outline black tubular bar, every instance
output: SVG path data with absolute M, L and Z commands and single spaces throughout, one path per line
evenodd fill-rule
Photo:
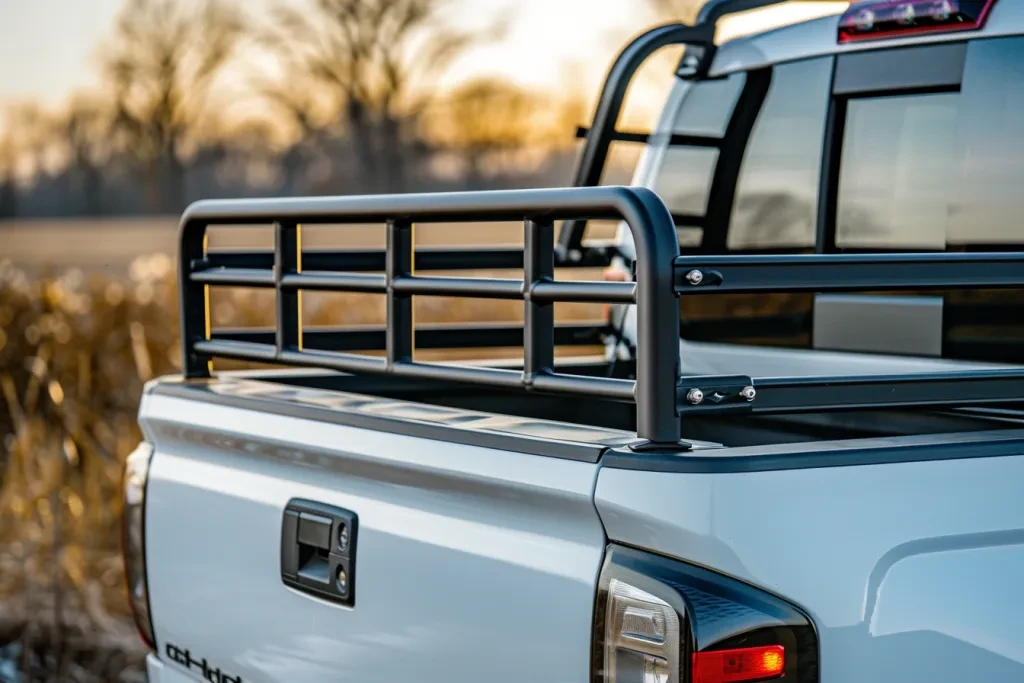
M 416 251 L 417 267 L 419 271 L 443 271 L 521 269 L 523 265 L 523 250 L 518 247 L 484 247 L 472 250 L 451 248 L 425 247 Z M 305 271 L 341 271 L 352 273 L 385 271 L 385 249 L 362 249 L 340 250 L 310 249 L 303 252 L 303 266 Z M 268 250 L 249 251 L 245 250 L 213 249 L 193 265 L 193 271 L 210 271 L 220 268 L 265 270 L 273 267 L 274 253 Z M 609 266 L 617 250 L 613 240 L 589 240 L 581 249 L 580 258 L 570 261 L 556 260 L 556 268 L 597 268 Z
M 387 281 L 385 276 L 372 274 L 341 272 L 320 271 L 303 273 L 286 273 L 276 283 L 278 287 L 287 290 L 318 290 L 335 291 L 340 290 L 352 292 L 381 293 L 387 293 Z
M 181 220 L 179 269 L 184 375 L 190 378 L 209 377 L 213 356 L 242 360 L 467 383 L 636 401 L 638 437 L 655 445 L 679 446 L 679 422 L 675 404 L 679 331 L 678 303 L 673 288 L 673 261 L 679 250 L 672 216 L 658 195 L 644 188 L 589 187 L 477 192 L 242 200 L 210 200 L 193 203 Z M 521 299 L 524 303 L 524 371 L 416 362 L 412 357 L 414 334 L 410 296 L 418 294 Z M 639 346 L 644 350 L 636 364 L 636 381 L 558 374 L 554 367 L 553 302 L 580 301 L 636 303 Z M 427 277 L 414 276 L 413 224 L 432 222 L 489 222 L 523 220 L 526 238 L 521 258 L 525 280 Z M 384 358 L 304 347 L 299 295 L 306 288 L 345 292 L 383 291 L 388 298 Z M 631 229 L 637 255 L 635 283 L 554 281 L 553 220 L 574 218 L 621 220 Z M 318 263 L 325 271 L 311 271 L 301 249 L 301 225 L 387 223 L 384 276 L 345 272 L 334 263 Z M 273 344 L 264 336 L 212 337 L 209 322 L 208 287 L 215 284 L 274 287 L 277 297 L 277 324 Z M 272 271 L 255 268 L 258 257 L 248 254 L 237 258 L 239 267 L 228 266 L 205 253 L 208 226 L 274 224 L 276 238 Z
M 925 290 L 1019 288 L 1024 286 L 1024 252 L 972 253 L 828 254 L 690 256 L 678 257 L 675 262 L 676 292 L 682 295 L 689 294 L 778 292 L 824 292 Z
M 472 326 L 457 324 L 423 324 L 414 329 L 414 347 L 421 350 L 464 348 L 507 348 L 524 346 L 524 326 L 509 324 L 483 324 Z M 304 348 L 328 351 L 369 351 L 386 349 L 387 326 L 364 326 L 343 328 L 325 327 L 307 327 L 303 329 Z M 601 346 L 608 325 L 594 323 L 561 324 L 554 328 L 554 346 Z M 212 334 L 213 341 L 233 341 L 273 345 L 275 341 L 276 328 L 216 329 Z
M 888 407 L 911 408 L 934 408 L 1024 402 L 1024 369 L 995 369 L 934 373 L 870 376 L 777 378 L 752 379 L 748 377 L 682 377 L 677 396 L 678 408 L 681 415 L 721 412 L 750 412 L 756 414 L 772 414 L 884 408 Z M 739 392 L 753 390 L 749 399 Z
M 672 23 L 656 27 L 637 37 L 622 50 L 611 67 L 604 82 L 592 124 L 589 129 L 577 167 L 573 183 L 574 187 L 589 187 L 599 185 L 612 142 L 616 134 L 616 125 L 629 84 L 642 64 L 657 51 L 668 46 L 684 44 L 697 39 L 706 40 L 706 33 L 700 28 L 677 23 Z M 569 260 L 580 252 L 586 222 L 584 217 L 575 217 L 566 221 L 561 227 L 556 251 L 560 259 Z
M 577 166 L 573 186 L 580 187 L 599 185 L 607 161 L 611 143 L 615 141 L 650 142 L 651 135 L 617 130 L 616 126 L 629 85 L 643 63 L 658 50 L 673 45 L 683 45 L 687 48 L 676 74 L 692 80 L 706 77 L 715 53 L 714 36 L 717 22 L 726 15 L 783 3 L 789 0 L 709 0 L 703 6 L 693 26 L 675 23 L 655 27 L 637 37 L 621 51 L 612 65 L 603 84 L 591 126 L 587 128 L 577 127 L 576 136 L 586 138 Z M 565 260 L 581 256 L 585 219 L 565 220 L 560 231 L 556 251 L 560 259 Z M 723 141 L 708 137 L 672 135 L 669 144 L 719 147 Z
M 524 268 L 524 288 L 523 293 L 525 301 L 524 320 L 524 364 L 523 379 L 527 387 L 532 387 L 536 378 L 551 373 L 554 366 L 554 309 L 552 301 L 539 300 L 535 295 L 538 285 L 554 282 L 553 226 L 550 221 L 526 220 L 524 240 L 526 257 Z

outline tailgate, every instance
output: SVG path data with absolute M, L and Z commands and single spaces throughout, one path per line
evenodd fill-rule
M 146 529 L 148 582 L 158 653 L 165 667 L 201 679 L 259 681 L 354 681 L 391 680 L 586 681 L 589 675 L 593 600 L 605 539 L 592 500 L 599 450 L 568 449 L 561 458 L 440 440 L 349 425 L 344 414 L 379 420 L 381 414 L 430 410 L 451 424 L 463 424 L 474 415 L 395 402 L 309 391 L 330 403 L 301 412 L 292 404 L 234 397 L 212 401 L 189 397 L 186 386 L 167 396 L 158 389 L 145 397 L 139 418 L 154 451 L 147 492 Z M 282 530 L 287 506 L 294 498 L 320 505 L 327 512 L 307 509 L 299 539 L 309 542 L 301 552 L 314 555 L 322 522 L 337 508 L 356 516 L 351 574 L 352 606 L 286 583 L 282 576 Z M 300 558 L 311 574 L 335 570 L 334 552 L 320 564 Z M 428 422 L 396 419 L 394 425 L 421 425 Z M 509 438 L 510 445 L 532 441 Z

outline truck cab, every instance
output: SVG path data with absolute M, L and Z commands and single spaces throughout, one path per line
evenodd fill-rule
M 928 2 L 855 3 L 849 11 L 729 41 L 718 48 L 704 77 L 678 77 L 652 135 L 647 139 L 633 183 L 654 189 L 666 201 L 677 223 L 682 254 L 868 253 L 1014 250 L 1024 243 L 1024 231 L 1017 218 L 1024 210 L 1024 201 L 1017 189 L 1024 174 L 1024 98 L 1024 10 L 1016 3 Z M 1024 361 L 1024 347 L 1017 338 L 1024 302 L 1020 292 L 946 292 L 873 294 L 784 294 L 682 299 L 681 364 L 698 374 L 721 372 L 723 365 L 782 363 L 786 372 L 844 360 L 852 373 L 857 358 L 841 352 L 897 354 L 925 361 L 934 358 L 1017 363 Z M 615 352 L 626 358 L 635 335 L 633 313 L 626 306 L 612 312 L 620 334 Z M 621 227 L 614 243 L 620 254 L 609 277 L 620 280 L 631 267 L 633 252 L 629 230 Z M 944 19 L 955 4 L 963 16 L 952 31 Z M 787 354 L 786 349 L 818 349 L 826 354 Z

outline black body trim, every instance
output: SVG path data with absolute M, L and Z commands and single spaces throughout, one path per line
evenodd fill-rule
M 902 443 L 894 444 L 892 439 L 862 439 L 724 449 L 695 453 L 662 454 L 645 452 L 639 453 L 626 448 L 610 449 L 601 460 L 603 468 L 672 473 L 726 474 L 838 467 L 847 467 L 982 458 L 1024 456 L 1024 420 L 1021 420 L 1022 429 L 994 432 L 976 432 L 964 434 L 939 434 L 920 437 L 902 437 Z
M 934 45 L 860 52 L 838 55 L 832 94 L 843 96 L 877 94 L 896 95 L 898 91 L 954 90 L 959 88 L 962 82 L 967 49 L 967 42 L 959 42 Z
M 489 426 L 486 421 L 497 416 L 412 403 L 407 404 L 422 410 L 425 415 L 421 420 L 358 411 L 368 403 L 395 404 L 394 400 L 336 391 L 319 391 L 253 381 L 244 382 L 250 389 L 255 386 L 264 389 L 261 395 L 250 391 L 235 393 L 214 390 L 214 386 L 223 389 L 225 381 L 216 379 L 172 383 L 164 380 L 151 386 L 150 393 L 157 396 L 166 396 L 258 412 L 419 438 L 590 463 L 597 463 L 608 447 L 624 445 L 634 439 L 624 436 L 620 438 L 609 437 L 606 444 L 570 440 L 574 426 L 548 422 L 543 426 L 552 430 L 564 429 L 563 438 L 516 433 L 517 424 L 527 428 L 536 421 L 501 415 L 502 424 Z M 428 421 L 427 413 L 433 413 L 442 418 L 447 416 L 450 422 Z M 579 430 L 594 432 L 580 425 Z

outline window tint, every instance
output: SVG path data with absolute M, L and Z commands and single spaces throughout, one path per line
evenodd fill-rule
M 850 100 L 847 109 L 839 183 L 836 242 L 840 248 L 943 249 L 966 245 L 1007 245 L 1024 243 L 1024 227 L 1019 220 L 1024 210 L 1024 193 L 1020 190 L 1024 169 L 1024 39 L 1015 37 L 972 41 L 968 48 L 962 88 L 959 93 L 896 96 Z
M 848 102 L 840 170 L 836 233 L 836 246 L 847 248 L 945 249 L 951 203 L 958 193 L 956 187 L 959 159 L 957 136 L 959 93 L 903 96 L 856 100 Z
M 721 138 L 725 134 L 727 126 L 746 79 L 746 73 L 736 73 L 724 79 L 704 81 L 693 85 L 684 98 L 675 119 L 673 133 L 706 136 Z
M 674 146 L 665 150 L 660 171 L 657 175 L 654 189 L 661 197 L 672 212 L 676 214 L 685 214 L 701 216 L 705 213 L 709 191 L 719 154 L 718 149 Z
M 974 244 L 1020 244 L 1024 243 L 1024 121 L 1024 38 L 1014 37 L 971 42 L 968 52 L 961 98 L 960 133 L 962 152 L 948 227 L 948 241 L 951 245 Z
M 831 80 L 832 58 L 828 57 L 777 66 L 773 70 L 771 86 L 746 148 L 737 186 L 727 241 L 728 249 L 752 249 L 768 247 L 812 247 L 815 243 L 820 166 Z
M 663 199 L 674 214 L 703 216 L 707 209 L 707 201 L 719 154 L 716 148 L 675 145 L 664 148 L 653 188 Z M 739 73 L 720 80 L 713 80 L 680 86 L 688 88 L 675 115 L 672 131 L 677 134 L 722 138 L 725 132 L 746 78 L 746 73 Z M 689 245 L 699 241 L 700 230 L 690 230 L 684 241 Z

